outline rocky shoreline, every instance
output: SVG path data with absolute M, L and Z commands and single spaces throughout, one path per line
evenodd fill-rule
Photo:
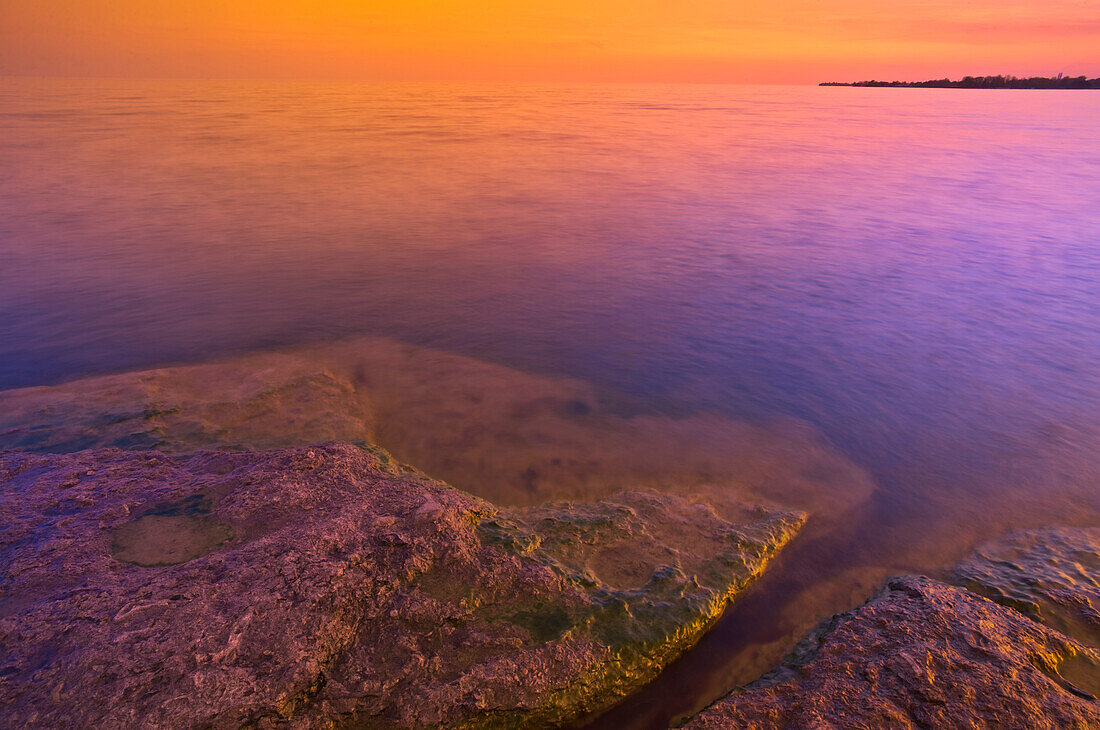
M 724 509 L 654 492 L 629 492 L 601 502 L 505 510 L 395 465 L 384 453 L 345 444 L 259 452 L 202 452 L 178 456 L 101 449 L 60 456 L 8 453 L 1 458 L 5 609 L 0 629 L 7 650 L 0 686 L 9 722 L 36 727 L 113 726 L 324 726 L 463 727 L 556 726 L 606 705 L 652 678 L 665 663 L 690 644 L 800 528 L 802 514 L 730 506 Z
M 1092 728 L 1100 726 L 1100 704 L 1095 693 L 1100 670 L 1100 653 L 1009 608 L 960 588 L 919 576 L 905 576 L 893 579 L 865 605 L 829 619 L 808 635 L 777 670 L 712 705 L 683 726 L 693 729 L 756 727 L 937 728 L 976 727 L 1021 728 Z
M 643 686 L 696 641 L 801 530 L 807 515 L 736 490 L 711 489 L 701 496 L 643 488 L 594 493 L 590 498 L 502 506 L 428 477 L 371 442 L 380 427 L 377 409 L 339 372 L 302 366 L 299 360 L 266 360 L 115 376 L 0 394 L 0 695 L 8 723 L 28 727 L 559 727 L 599 712 Z M 1100 727 L 1100 528 L 1054 528 L 1016 533 L 982 547 L 935 580 L 917 575 L 894 578 L 864 605 L 822 622 L 775 671 L 702 710 L 687 727 Z M 576 386 L 555 386 L 519 410 L 545 442 L 558 420 L 590 416 Z M 636 435 L 639 421 L 621 420 L 615 428 Z M 518 405 L 504 400 L 496 412 L 516 414 Z

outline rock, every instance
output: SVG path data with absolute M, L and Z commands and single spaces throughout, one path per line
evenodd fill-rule
M 183 455 L 104 449 L 57 456 L 10 452 L 0 455 L 0 640 L 5 649 L 0 670 L 0 700 L 8 725 L 30 727 L 437 727 L 551 726 L 606 706 L 646 681 L 690 643 L 801 526 L 802 514 L 727 504 L 709 505 L 655 492 L 631 492 L 594 504 L 559 504 L 508 511 L 395 465 L 383 452 L 345 444 L 258 452 L 201 452 Z
M 222 361 L 86 378 L 58 385 L 0 392 L 0 448 L 59 453 L 106 447 L 184 452 L 209 448 L 252 449 L 283 448 L 335 441 L 378 444 L 398 459 L 464 490 L 503 505 L 536 504 L 564 498 L 594 501 L 626 489 L 651 488 L 684 494 L 737 495 L 751 502 L 770 501 L 811 511 L 819 523 L 866 501 L 874 489 L 873 480 L 805 423 L 784 419 L 763 425 L 706 413 L 671 416 L 649 412 L 644 403 L 579 380 L 531 373 L 498 364 L 378 338 L 364 337 L 279 351 L 250 353 Z
M 370 416 L 361 396 L 346 379 L 310 362 L 283 355 L 255 355 L 224 363 L 184 366 L 89 378 L 55 386 L 26 388 L 0 392 L 0 448 L 59 453 L 111 446 L 133 450 L 155 449 L 180 453 L 201 448 L 275 448 L 333 441 L 359 442 L 370 441 Z
M 983 546 L 952 568 L 949 574 L 953 581 L 1002 604 L 1013 607 L 1031 617 L 1096 647 L 1100 647 L 1100 528 L 1050 528 L 1017 532 Z
M 801 642 L 779 669 L 710 706 L 684 726 L 693 729 L 742 727 L 765 728 L 800 727 L 871 728 L 898 727 L 1090 728 L 1100 726 L 1100 705 L 1093 692 L 1074 681 L 1096 677 L 1100 662 L 1097 652 L 1008 608 L 959 588 L 922 577 L 895 578 L 865 605 L 826 621 Z
M 233 530 L 227 523 L 184 514 L 169 513 L 149 514 L 115 528 L 111 533 L 110 549 L 112 556 L 121 561 L 147 567 L 171 565 L 186 562 L 209 552 L 214 548 L 232 538 Z

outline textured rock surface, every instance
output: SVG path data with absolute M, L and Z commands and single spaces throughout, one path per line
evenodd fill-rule
M 0 669 L 0 703 L 10 726 L 52 727 L 359 726 L 401 727 L 547 725 L 604 705 L 653 676 L 662 663 L 692 642 L 722 607 L 801 526 L 802 514 L 727 506 L 717 508 L 654 492 L 631 492 L 598 504 L 561 504 L 508 512 L 394 464 L 383 451 L 336 445 L 265 452 L 204 452 L 188 455 L 102 450 L 55 456 L 11 452 L 0 457 L 0 642 L 5 648 Z
M 765 728 L 798 727 L 872 728 L 899 727 L 1093 728 L 1100 726 L 1100 703 L 1089 692 L 1062 676 L 1095 676 L 1100 660 L 1095 651 L 1010 609 L 962 589 L 921 577 L 904 577 L 891 580 L 886 588 L 862 606 L 824 622 L 801 643 L 781 667 L 763 679 L 724 698 L 685 725 L 692 729 L 742 727 Z
M 953 580 L 982 595 L 1009 606 L 1092 645 L 1100 647 L 1100 528 L 1053 528 L 1017 532 L 983 546 L 949 572 Z

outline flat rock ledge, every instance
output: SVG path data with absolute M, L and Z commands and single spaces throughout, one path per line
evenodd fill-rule
M 805 638 L 777 670 L 710 706 L 684 726 L 696 730 L 715 728 L 1021 728 L 1100 728 L 1100 703 L 1095 695 L 1100 671 L 1100 653 L 1012 609 L 965 590 L 924 577 L 910 576 L 896 578 L 864 605 L 826 621 Z
M 61 455 L 0 453 L 0 705 L 11 727 L 256 727 L 533 727 L 557 725 L 604 707 L 654 677 L 663 665 L 691 644 L 800 528 L 805 515 L 776 509 L 708 504 L 650 491 L 625 493 L 600 502 L 504 510 L 396 464 L 381 450 L 345 444 L 265 451 L 170 454 L 99 449 Z

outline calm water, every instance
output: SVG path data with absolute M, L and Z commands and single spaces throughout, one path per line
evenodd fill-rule
M 963 553 L 976 540 L 1014 526 L 1100 521 L 1100 93 L 1076 92 L 684 86 L 580 87 L 5 81 L 0 90 L 0 388 L 368 332 L 534 370 L 572 376 L 630 393 L 656 413 L 714 412 L 747 420 L 792 416 L 809 422 L 873 477 L 878 491 L 846 529 L 808 535 L 693 653 L 605 723 L 659 725 L 760 672 L 805 625 L 861 599 L 874 587 L 853 576 L 863 564 L 930 571 Z M 840 585 L 822 600 L 815 585 Z

